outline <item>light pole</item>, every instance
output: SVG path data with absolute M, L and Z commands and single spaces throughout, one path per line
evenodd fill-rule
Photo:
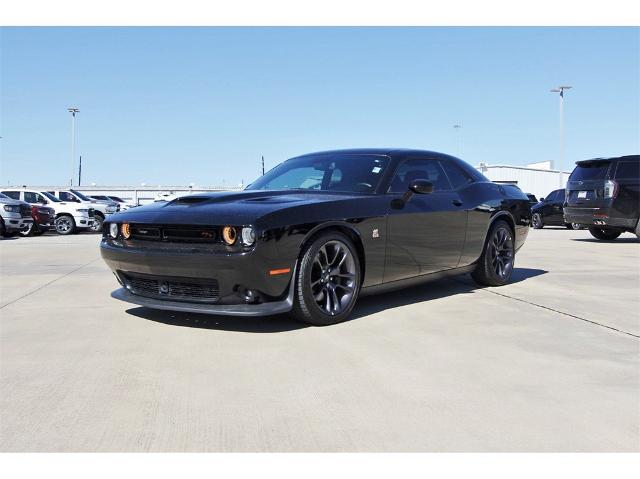
M 572 86 L 568 86 L 564 85 L 550 90 L 550 92 L 559 93 L 560 105 L 559 121 L 560 123 L 559 127 L 560 129 L 560 153 L 558 169 L 559 171 L 559 188 L 563 188 L 563 168 L 565 152 L 564 129 L 564 92 L 572 88 Z
M 73 178 L 75 174 L 75 119 L 76 115 L 80 110 L 74 107 L 68 108 L 68 110 L 72 115 L 71 126 L 71 167 L 72 167 L 70 179 L 70 186 L 73 186 Z
M 461 133 L 462 125 L 460 124 L 454 124 L 453 127 L 456 132 L 457 132 L 458 140 L 458 154 L 461 158 L 462 154 L 462 131 Z

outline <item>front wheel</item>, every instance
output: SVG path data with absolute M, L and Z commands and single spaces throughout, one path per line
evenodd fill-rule
M 500 286 L 509 282 L 513 271 L 515 260 L 515 243 L 512 231 L 510 227 L 505 221 L 497 220 L 490 229 L 484 249 L 471 276 L 479 284 L 485 286 Z
M 32 221 L 26 229 L 19 232 L 20 236 L 25 237 L 31 236 L 37 234 L 37 226 Z
M 102 230 L 104 219 L 102 216 L 96 214 L 93 219 L 93 223 L 90 227 L 90 231 L 95 232 L 97 233 L 102 231 Z
M 621 232 L 619 231 L 603 228 L 590 227 L 589 231 L 593 236 L 599 240 L 610 241 L 614 240 L 620 236 Z
M 61 215 L 55 219 L 55 226 L 56 232 L 62 235 L 67 235 L 71 234 L 75 232 L 76 226 L 75 221 L 73 217 L 69 215 Z
M 318 235 L 305 248 L 296 273 L 294 302 L 292 312 L 295 319 L 314 325 L 321 326 L 339 323 L 347 319 L 354 307 L 360 288 L 361 277 L 359 259 L 354 246 L 350 239 L 341 233 L 332 231 Z
M 542 229 L 544 225 L 543 222 L 541 215 L 538 213 L 534 213 L 532 217 L 532 222 L 534 229 Z

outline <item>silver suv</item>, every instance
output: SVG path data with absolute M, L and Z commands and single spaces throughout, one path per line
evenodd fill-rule
M 12 199 L 0 193 L 0 236 L 5 237 L 13 237 L 19 232 L 28 229 L 31 223 L 33 222 L 30 205 L 22 201 Z

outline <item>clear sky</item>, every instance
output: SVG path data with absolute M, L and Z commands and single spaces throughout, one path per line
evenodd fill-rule
M 83 155 L 83 183 L 103 185 L 213 185 L 247 183 L 260 174 L 260 155 L 264 155 L 267 169 L 289 157 L 313 151 L 347 147 L 414 147 L 452 153 L 475 165 L 479 163 L 520 165 L 559 157 L 558 97 L 548 89 L 564 83 L 575 87 L 566 94 L 566 167 L 583 158 L 636 153 L 640 150 L 640 29 L 604 28 L 429 28 L 3 28 L 1 32 L 1 151 L 0 184 L 66 184 L 70 175 L 70 105 L 80 108 L 77 124 L 77 153 Z

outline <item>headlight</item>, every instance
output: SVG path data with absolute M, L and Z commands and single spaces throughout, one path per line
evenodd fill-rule
M 231 226 L 225 226 L 223 229 L 223 238 L 226 244 L 231 245 L 233 245 L 236 241 L 237 237 L 237 233 L 235 228 Z
M 106 212 L 111 213 L 112 213 L 116 212 L 117 208 L 113 206 L 110 206 L 106 207 Z
M 246 246 L 250 246 L 254 244 L 256 239 L 256 235 L 255 230 L 251 227 L 246 227 L 242 229 L 242 243 Z
M 116 223 L 111 223 L 109 229 L 110 236 L 115 239 L 118 235 L 118 224 Z
M 78 212 L 83 213 L 88 213 L 89 211 L 89 209 L 84 208 L 80 208 L 75 210 Z
M 18 205 L 4 205 L 4 209 L 5 211 L 15 213 L 20 211 L 20 206 Z

